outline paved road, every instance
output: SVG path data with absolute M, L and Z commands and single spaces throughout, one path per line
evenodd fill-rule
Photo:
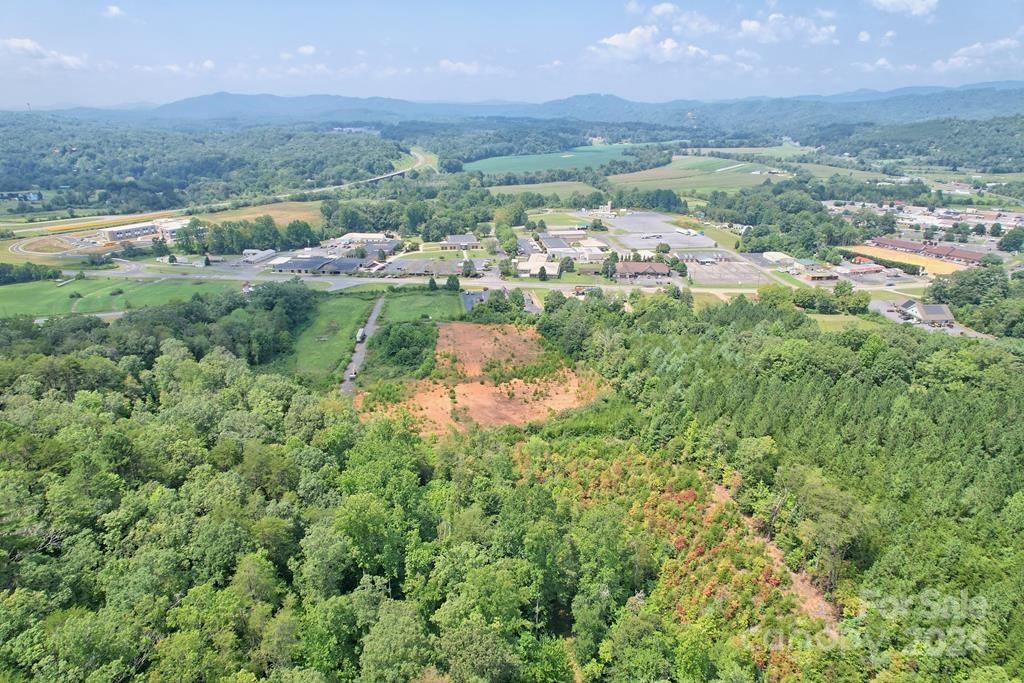
M 357 343 L 350 362 L 346 368 L 340 390 L 343 393 L 352 395 L 355 391 L 355 382 L 351 377 L 352 373 L 358 373 L 365 359 L 367 351 L 367 342 L 377 329 L 377 320 L 384 303 L 384 297 L 379 297 L 376 302 L 364 327 L 366 337 L 363 342 Z

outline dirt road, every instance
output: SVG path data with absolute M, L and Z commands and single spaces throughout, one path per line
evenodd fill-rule
M 379 297 L 375 304 L 364 327 L 365 339 L 356 345 L 350 362 L 346 368 L 340 389 L 342 393 L 352 395 L 355 391 L 355 381 L 352 377 L 353 373 L 358 373 L 365 359 L 367 351 L 367 343 L 377 329 L 377 320 L 384 304 L 384 297 Z

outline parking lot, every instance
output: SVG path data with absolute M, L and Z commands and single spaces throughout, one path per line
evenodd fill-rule
M 678 226 L 670 222 L 665 215 L 651 212 L 638 212 L 612 219 L 603 219 L 605 224 L 609 226 L 611 235 L 624 248 L 634 250 L 648 249 L 653 250 L 658 243 L 665 243 L 676 249 L 681 248 L 712 248 L 716 246 L 715 241 L 709 237 L 697 235 L 691 236 L 676 232 Z
M 687 272 L 695 284 L 723 286 L 748 285 L 762 285 L 773 284 L 766 274 L 751 264 L 743 261 L 723 261 L 718 263 L 704 265 L 694 262 L 687 263 Z

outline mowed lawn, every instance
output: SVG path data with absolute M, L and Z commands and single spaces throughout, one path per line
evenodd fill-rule
M 259 216 L 268 215 L 272 217 L 278 225 L 282 227 L 295 220 L 302 220 L 307 222 L 313 227 L 321 227 L 323 223 L 323 217 L 320 210 L 321 201 L 300 202 L 294 201 L 266 204 L 199 215 L 200 219 L 216 223 L 229 221 L 254 220 Z
M 89 278 L 69 283 L 60 287 L 53 281 L 35 282 L 0 286 L 0 317 L 26 315 L 39 317 L 75 313 L 95 313 L 126 310 L 167 303 L 176 300 L 189 300 L 195 293 L 206 294 L 217 293 L 241 287 L 241 282 L 229 281 L 172 279 L 164 280 L 133 280 L 114 278 Z M 82 294 L 81 298 L 71 298 L 72 293 Z M 113 294 L 117 289 L 122 292 Z
M 769 179 L 778 180 L 789 176 L 769 175 L 764 173 L 770 167 L 766 164 L 743 162 L 715 157 L 695 156 L 676 156 L 669 165 L 633 173 L 614 175 L 609 178 L 614 186 L 629 189 L 636 188 L 642 190 L 667 189 L 682 193 L 692 192 L 733 191 L 762 184 Z
M 463 313 L 463 309 L 460 298 L 457 293 L 441 290 L 433 292 L 413 292 L 407 293 L 399 292 L 391 293 L 387 296 L 380 318 L 380 323 L 390 323 L 416 321 L 428 318 L 434 320 L 450 320 L 458 317 Z M 439 285 L 444 283 L 440 280 Z
M 465 171 L 477 171 L 487 174 L 512 173 L 565 169 L 596 168 L 611 161 L 623 158 L 625 149 L 631 146 L 626 144 L 618 145 L 599 145 L 580 147 L 565 151 L 545 154 L 503 156 L 478 160 L 464 165 Z
M 598 190 L 588 184 L 576 181 L 555 182 L 517 185 L 491 186 L 488 190 L 495 195 L 509 195 L 533 192 L 545 195 L 556 195 L 561 199 L 566 199 L 575 192 L 582 194 L 589 194 Z
M 861 330 L 870 330 L 880 327 L 880 323 L 851 315 L 843 314 L 830 315 L 822 314 L 808 314 L 818 325 L 821 330 L 825 332 L 840 331 L 850 328 Z
M 356 331 L 365 324 L 376 298 L 367 295 L 357 296 L 340 294 L 325 298 L 318 304 L 312 323 L 303 329 L 296 339 L 292 353 L 274 364 L 275 370 L 304 376 L 315 381 L 335 377 L 347 364 L 354 349 Z

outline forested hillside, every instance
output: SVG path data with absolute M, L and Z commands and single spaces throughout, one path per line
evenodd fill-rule
M 823 143 L 832 154 L 851 154 L 863 159 L 904 159 L 919 163 L 956 169 L 960 167 L 990 173 L 1007 173 L 1024 171 L 1024 116 L 993 118 L 984 122 L 948 118 L 900 125 L 862 128 L 845 139 Z
M 360 423 L 348 402 L 261 370 L 303 326 L 316 295 L 295 282 L 130 313 L 109 326 L 92 318 L 3 323 L 0 372 L 0 675 L 10 679 L 68 680 L 485 681 L 753 681 L 758 680 L 1001 681 L 1024 671 L 1024 583 L 1021 360 L 994 346 L 899 328 L 824 334 L 786 300 L 738 301 L 694 313 L 685 297 L 658 296 L 576 301 L 551 293 L 537 327 L 556 351 L 603 374 L 611 392 L 597 403 L 539 426 L 424 441 L 401 415 Z M 791 572 L 796 571 L 832 601 L 835 617 L 811 614 Z M 778 557 L 756 535 L 772 537 Z
M 345 133 L 304 126 L 249 128 L 224 127 L 189 130 L 85 122 L 58 116 L 0 113 L 0 191 L 52 190 L 41 209 L 94 208 L 120 213 L 179 207 L 245 196 L 258 196 L 276 192 L 338 184 L 390 172 L 402 154 L 400 144 L 365 133 Z

